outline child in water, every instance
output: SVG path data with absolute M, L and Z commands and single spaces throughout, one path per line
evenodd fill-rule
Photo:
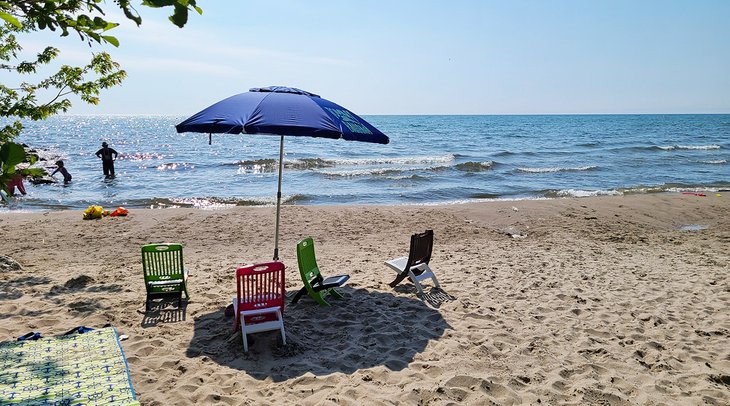
M 23 182 L 23 178 L 21 174 L 16 173 L 7 184 L 7 189 L 10 196 L 14 196 L 15 192 L 16 186 L 18 190 L 22 195 L 27 195 Z
M 51 175 L 52 177 L 55 173 L 59 172 L 63 175 L 64 179 L 64 184 L 68 184 L 72 179 L 72 177 L 69 173 L 64 166 L 64 161 L 60 160 L 56 162 L 57 168 Z

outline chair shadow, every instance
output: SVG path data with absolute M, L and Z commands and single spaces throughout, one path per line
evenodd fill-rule
M 394 371 L 405 369 L 416 355 L 424 350 L 430 341 L 440 338 L 450 326 L 439 312 L 418 299 L 399 296 L 386 292 L 355 289 L 346 286 L 338 289 L 344 299 L 329 299 L 330 307 L 320 306 L 309 297 L 303 297 L 295 306 L 288 303 L 297 290 L 289 292 L 285 311 L 286 345 L 277 346 L 278 331 L 250 334 L 249 352 L 244 354 L 240 329 L 233 332 L 233 317 L 224 316 L 225 304 L 219 310 L 195 318 L 194 335 L 186 352 L 187 357 L 199 357 L 206 356 L 216 363 L 247 372 L 250 376 L 261 380 L 269 378 L 278 382 L 301 376 L 308 372 L 321 376 L 337 372 L 350 374 L 358 370 L 382 365 Z
M 178 300 L 174 298 L 164 298 L 157 301 L 152 302 L 150 309 L 145 312 L 141 323 L 141 327 L 146 328 L 153 327 L 165 323 L 165 324 L 181 322 L 186 320 L 186 311 L 189 300 L 183 299 L 181 307 L 177 307 Z
M 393 290 L 399 293 L 413 295 L 421 299 L 433 308 L 440 308 L 444 303 L 458 299 L 441 288 L 435 287 L 424 287 L 425 295 L 419 295 L 416 286 L 408 283 L 397 285 Z
M 445 303 L 458 299 L 441 288 L 434 287 L 429 291 L 424 294 L 423 300 L 431 306 L 435 308 L 439 308 Z

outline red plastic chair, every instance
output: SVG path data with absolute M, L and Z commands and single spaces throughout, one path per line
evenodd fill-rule
M 285 333 L 283 319 L 285 296 L 285 265 L 280 262 L 270 262 L 266 263 L 248 265 L 238 268 L 236 272 L 237 296 L 233 300 L 233 304 L 235 317 L 234 322 L 234 332 L 240 325 L 243 341 L 244 351 L 248 352 L 247 334 L 272 330 L 280 330 L 283 344 L 286 344 Z

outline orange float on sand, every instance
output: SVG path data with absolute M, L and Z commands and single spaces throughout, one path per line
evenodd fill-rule
M 126 208 L 122 207 L 119 207 L 111 213 L 110 216 L 114 217 L 121 216 L 126 216 L 128 215 L 128 211 Z

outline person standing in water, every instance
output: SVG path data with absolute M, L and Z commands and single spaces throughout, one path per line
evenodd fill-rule
M 72 179 L 72 177 L 67 170 L 64 165 L 64 161 L 60 160 L 56 162 L 57 168 L 51 175 L 52 176 L 59 172 L 63 175 L 64 179 L 64 184 L 68 184 Z
M 102 148 L 96 152 L 96 156 L 102 158 L 103 167 L 103 171 L 106 178 L 111 178 L 115 177 L 114 164 L 114 160 L 117 158 L 118 154 L 114 149 L 108 147 L 107 141 L 102 143 Z M 111 156 L 114 155 L 114 157 Z

